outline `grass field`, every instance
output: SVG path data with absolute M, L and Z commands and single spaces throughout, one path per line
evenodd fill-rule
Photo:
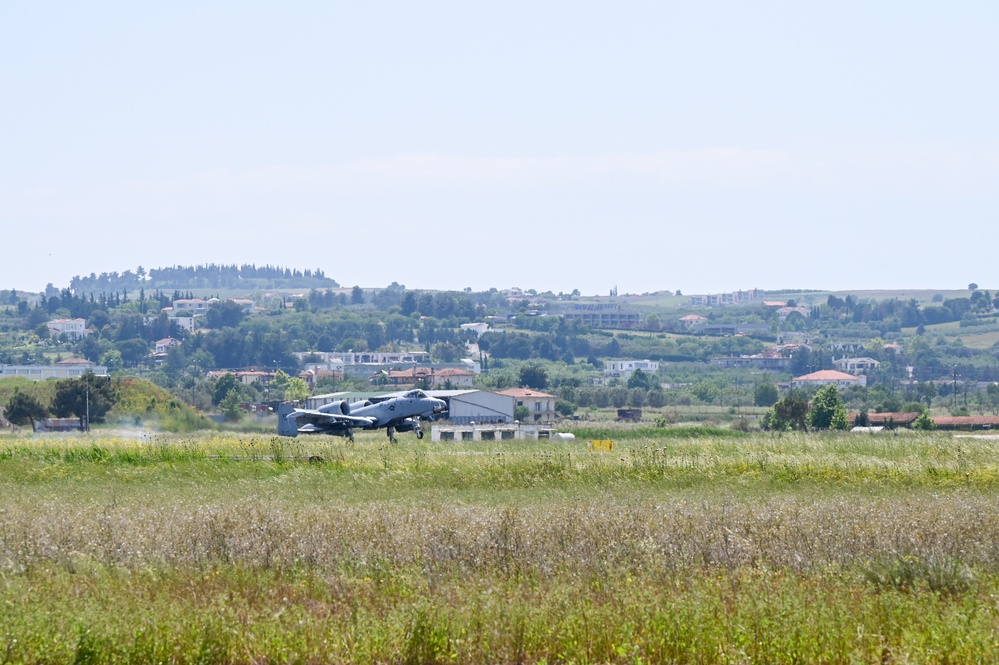
M 433 444 L 408 439 L 392 447 L 376 434 L 365 434 L 353 445 L 325 437 L 291 439 L 219 433 L 138 440 L 108 435 L 53 437 L 0 435 L 0 652 L 7 662 L 316 662 L 476 663 L 481 662 L 994 662 L 999 658 L 999 440 L 929 435 L 724 435 L 706 428 L 684 438 L 669 429 L 619 440 L 612 453 L 588 453 L 585 443 Z

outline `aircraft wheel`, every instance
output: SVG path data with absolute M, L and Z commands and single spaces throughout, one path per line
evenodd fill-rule
M 417 439 L 421 439 L 424 437 L 424 433 L 421 429 L 417 429 L 416 432 Z

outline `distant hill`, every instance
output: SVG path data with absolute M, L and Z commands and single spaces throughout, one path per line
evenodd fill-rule
M 134 293 L 141 288 L 146 290 L 213 289 L 282 289 L 338 288 L 340 284 L 325 275 L 321 269 L 309 270 L 300 270 L 276 266 L 232 265 L 209 264 L 196 266 L 178 266 L 150 269 L 147 273 L 141 266 L 134 271 L 94 273 L 84 277 L 74 276 L 70 282 L 70 289 L 77 295 L 121 292 L 125 291 Z

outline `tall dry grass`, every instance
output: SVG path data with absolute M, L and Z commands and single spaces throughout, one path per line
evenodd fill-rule
M 999 509 L 995 442 L 934 435 L 917 437 L 771 436 L 641 439 L 601 455 L 571 444 L 387 445 L 379 438 L 362 438 L 356 446 L 322 438 L 297 440 L 215 434 L 139 441 L 122 438 L 19 438 L 0 442 L 0 646 L 11 662 L 555 662 L 982 662 L 999 639 Z

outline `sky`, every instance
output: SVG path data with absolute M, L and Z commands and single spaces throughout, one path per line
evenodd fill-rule
M 0 2 L 0 289 L 42 290 L 49 282 L 62 289 L 74 275 L 208 263 L 318 268 L 345 286 L 382 287 L 396 281 L 412 289 L 518 288 L 595 294 L 655 292 L 709 293 L 751 288 L 886 289 L 997 287 L 994 256 L 999 233 L 999 2 L 615 2 L 244 2 Z

